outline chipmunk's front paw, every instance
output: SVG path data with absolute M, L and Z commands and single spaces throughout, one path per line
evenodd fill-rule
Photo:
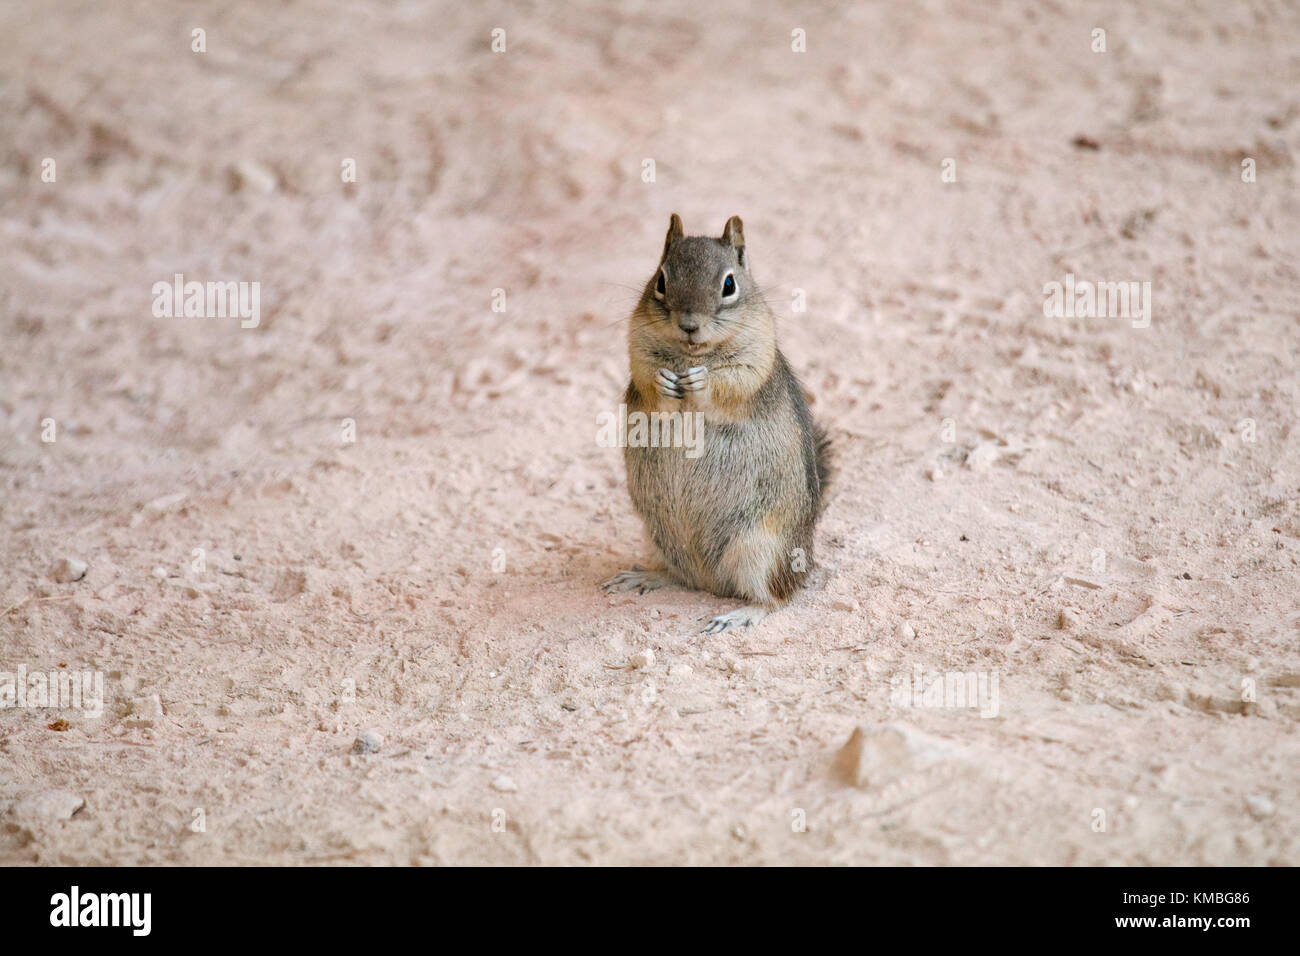
M 671 399 L 683 399 L 685 392 L 679 383 L 679 377 L 668 368 L 661 368 L 656 375 L 655 380 L 656 388 L 662 396 Z
M 716 616 L 703 628 L 703 633 L 712 634 L 719 634 L 732 629 L 751 626 L 760 622 L 767 615 L 767 610 L 758 606 L 746 606 L 730 612 Z
M 687 372 L 677 378 L 677 385 L 685 391 L 698 393 L 708 386 L 708 368 L 700 366 L 688 369 Z
M 636 590 L 643 594 L 672 583 L 670 579 L 665 575 L 638 567 L 621 572 L 601 585 L 602 589 L 608 593 Z

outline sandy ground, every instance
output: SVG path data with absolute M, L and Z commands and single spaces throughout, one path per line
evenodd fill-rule
M 1295 864 L 1300 861 L 1300 466 L 1296 430 L 1300 344 L 1300 13 L 1283 3 L 979 4 L 588 3 L 561 12 L 552 4 L 156 3 L 0 4 L 0 632 L 3 670 L 102 672 L 105 713 L 0 708 L 0 863 L 472 863 Z M 597 583 L 647 555 L 624 487 L 621 452 L 596 444 L 596 416 L 616 408 L 626 374 L 624 318 L 655 265 L 672 210 L 697 234 L 743 215 L 754 271 L 780 316 L 781 342 L 834 436 L 839 470 L 808 589 L 753 631 L 702 637 L 703 620 L 737 603 L 681 590 L 607 598 Z M 152 285 L 185 278 L 261 282 L 261 322 L 154 317 Z M 1045 318 L 1043 286 L 1067 276 L 1153 284 L 1149 328 L 1120 317 Z M 898 701 L 893 680 L 951 672 L 999 682 L 998 713 Z M 835 758 L 857 725 L 869 729 L 855 780 Z M 66 556 L 89 564 L 82 580 L 57 582 L 51 568 Z M 350 753 L 363 730 L 383 736 L 377 753 Z

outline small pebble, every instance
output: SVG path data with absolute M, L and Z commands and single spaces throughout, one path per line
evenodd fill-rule
M 669 676 L 675 678 L 683 678 L 691 676 L 694 672 L 693 668 L 689 664 L 681 663 L 672 666 L 669 671 Z
M 1162 682 L 1155 688 L 1155 697 L 1159 700 L 1181 703 L 1185 702 L 1188 694 L 1185 685 L 1177 682 Z
M 155 694 L 132 699 L 130 707 L 131 714 L 135 716 L 156 717 L 161 717 L 163 712 L 159 694 Z
M 168 576 L 168 572 L 166 568 L 162 566 L 156 566 L 152 572 L 153 576 L 161 580 L 166 578 Z
M 643 669 L 652 666 L 655 661 L 655 655 L 653 650 L 647 648 L 636 653 L 631 659 L 631 664 L 634 669 Z
M 384 746 L 384 737 L 376 731 L 368 730 L 358 735 L 354 742 L 351 752 L 355 754 L 370 754 L 378 752 Z
M 130 701 L 128 714 L 126 720 L 128 725 L 137 728 L 152 728 L 163 715 L 163 710 L 159 695 L 155 694 L 147 696 L 134 698 Z
M 1278 713 L 1276 701 L 1266 698 L 1254 701 L 1243 702 L 1242 709 L 1243 715 L 1248 716 L 1268 718 L 1275 718 Z
M 1273 801 L 1263 794 L 1248 794 L 1245 799 L 1250 814 L 1257 819 L 1265 819 L 1272 816 L 1276 811 L 1276 807 Z
M 856 612 L 860 608 L 856 601 L 840 599 L 833 601 L 832 606 L 833 610 L 849 612 Z
M 966 466 L 977 472 L 984 473 L 988 471 L 999 456 L 999 450 L 994 442 L 981 442 L 967 454 L 965 462 Z
M 491 785 L 492 789 L 502 792 L 516 792 L 518 787 L 514 781 L 508 776 L 504 775 L 500 775 L 492 781 Z
M 77 581 L 84 577 L 88 569 L 87 562 L 71 557 L 64 557 L 55 563 L 51 571 L 52 576 L 57 583 L 69 583 Z
M 916 634 L 912 625 L 907 620 L 899 621 L 894 630 L 894 636 L 899 640 L 903 642 L 909 642 L 915 638 Z
M 247 189 L 266 194 L 276 192 L 278 181 L 276 174 L 264 165 L 248 160 L 241 160 L 227 169 L 230 191 L 235 192 Z
M 1057 628 L 1063 630 L 1070 630 L 1076 628 L 1082 623 L 1082 618 L 1078 610 L 1070 607 L 1065 607 L 1059 613 L 1057 624 Z

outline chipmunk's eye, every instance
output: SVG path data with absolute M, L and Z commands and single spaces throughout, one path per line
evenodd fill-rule
M 664 272 L 661 270 L 658 275 L 655 290 L 655 294 L 657 298 L 663 298 L 666 293 L 666 282 Z
M 727 298 L 734 296 L 737 291 L 735 280 L 732 274 L 728 274 L 725 278 L 722 290 L 722 297 Z

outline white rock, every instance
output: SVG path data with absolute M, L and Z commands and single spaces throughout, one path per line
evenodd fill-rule
M 987 472 L 1000 455 L 1000 451 L 995 443 L 986 441 L 978 444 L 968 453 L 965 459 L 966 466 L 972 470 L 979 473 Z
M 278 179 L 275 173 L 265 166 L 250 160 L 241 160 L 230 167 L 228 171 L 232 192 L 247 188 L 266 194 L 275 192 L 278 185 Z
M 77 581 L 84 577 L 88 569 L 87 562 L 71 557 L 65 557 L 57 561 L 51 570 L 51 574 L 55 581 L 62 583 L 69 583 Z
M 1250 814 L 1257 819 L 1265 819 L 1272 816 L 1276 811 L 1276 807 L 1273 801 L 1263 794 L 1248 794 L 1245 799 Z
M 677 679 L 688 677 L 692 675 L 694 671 L 690 664 L 680 663 L 672 666 L 669 670 L 669 676 Z
M 937 482 L 943 479 L 944 474 L 940 468 L 936 466 L 929 469 L 925 473 L 927 478 L 933 482 Z
M 354 741 L 351 752 L 355 754 L 370 754 L 378 752 L 384 746 L 384 737 L 379 732 L 372 730 L 366 730 L 359 734 Z
M 167 578 L 169 572 L 164 566 L 157 566 L 152 570 L 152 575 L 160 580 Z
M 159 513 L 166 512 L 174 506 L 184 501 L 188 496 L 188 492 L 182 491 L 159 497 L 152 500 L 146 503 L 142 506 L 144 511 L 152 513 Z
M 21 798 L 15 802 L 12 813 L 19 819 L 44 820 L 66 820 L 71 818 L 74 813 L 85 805 L 85 800 L 79 795 L 70 791 L 60 790 L 47 790 L 31 794 Z
M 914 628 L 908 621 L 902 620 L 897 623 L 894 630 L 894 635 L 897 640 L 904 642 L 909 642 L 916 638 L 916 634 Z
M 643 669 L 652 666 L 655 661 L 655 655 L 652 649 L 647 648 L 636 653 L 631 659 L 631 664 L 634 669 Z
M 508 776 L 504 775 L 500 775 L 493 780 L 491 784 L 492 789 L 502 792 L 515 792 L 519 789 L 514 781 Z

